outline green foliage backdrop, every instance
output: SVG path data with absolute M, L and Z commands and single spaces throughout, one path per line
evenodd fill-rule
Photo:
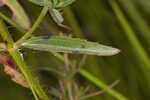
M 150 0 L 78 0 L 69 7 L 65 7 L 63 11 L 63 15 L 65 20 L 65 24 L 71 26 L 73 31 L 73 37 L 81 38 L 85 38 L 88 40 L 98 42 L 102 44 L 109 45 L 120 49 L 121 51 L 118 55 L 107 57 L 92 56 L 88 56 L 86 63 L 82 68 L 89 72 L 100 80 L 106 84 L 110 84 L 116 80 L 121 80 L 113 89 L 118 92 L 129 100 L 146 100 L 150 99 L 150 63 L 150 59 L 149 55 L 150 51 L 150 25 L 149 27 L 150 13 L 149 9 L 150 7 Z M 32 92 L 11 81 L 9 76 L 6 75 L 3 71 L 3 67 L 1 67 L 0 74 L 0 100 L 33 100 Z M 63 66 L 63 63 L 62 63 L 52 55 L 46 52 L 33 51 L 29 49 L 24 49 L 20 51 L 23 53 L 25 61 L 31 70 L 36 70 L 36 67 L 50 67 L 55 68 L 58 66 Z M 51 19 L 49 14 L 47 14 L 43 21 L 33 34 L 37 36 L 50 34 L 54 35 L 58 35 L 62 28 L 58 27 Z M 27 0 L 18 0 L 24 8 L 27 13 L 33 24 L 36 19 L 39 15 L 42 8 L 31 3 Z M 47 88 L 46 92 L 48 93 L 51 86 L 55 87 L 55 75 L 49 73 L 39 72 L 43 83 L 50 85 L 42 86 Z M 84 86 L 91 85 L 91 92 L 99 90 L 99 86 L 88 80 L 84 77 L 82 75 L 78 74 L 77 78 L 80 84 Z M 115 94 L 106 92 L 105 93 L 95 97 L 90 98 L 89 100 L 116 100 L 119 98 L 115 98 Z M 15 28 L 8 25 L 9 30 L 14 39 L 17 40 L 22 34 L 15 29 Z M 0 12 L 3 12 L 6 16 L 11 16 L 10 10 L 6 6 L 1 8 L 0 7 Z M 69 57 L 74 58 L 77 62 L 80 61 L 81 54 Z M 125 100 L 125 98 L 121 98 L 118 100 Z M 66 33 L 70 33 L 67 30 Z

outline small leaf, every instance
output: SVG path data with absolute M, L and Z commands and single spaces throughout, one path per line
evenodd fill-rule
M 12 59 L 12 58 L 5 54 L 4 53 L 0 53 L 0 64 L 1 62 L 4 66 L 4 72 L 9 75 L 11 76 L 12 81 L 13 81 L 19 84 L 24 87 L 29 88 L 29 87 L 23 75 L 18 68 L 16 64 Z
M 81 40 L 76 38 L 72 38 L 64 36 L 58 37 L 60 36 L 52 36 L 46 39 L 43 37 L 33 37 L 27 40 L 23 43 L 22 44 L 23 47 L 34 49 L 36 50 L 47 51 L 63 52 L 65 53 L 82 54 L 88 54 L 102 56 L 107 56 L 114 55 L 120 52 L 120 50 L 118 50 L 118 49 L 107 46 L 102 45 L 94 42 L 89 42 L 85 40 Z
M 57 9 L 49 9 L 49 11 L 54 21 L 59 25 L 63 23 L 64 19 L 61 14 Z
M 51 0 L 28 0 L 31 2 L 37 5 L 41 6 L 45 6 L 52 7 L 52 3 Z
M 60 2 L 56 5 L 56 8 L 65 7 L 71 4 L 77 0 L 64 0 Z
M 26 88 L 29 88 L 29 86 L 24 77 L 23 74 L 10 66 L 6 65 L 4 65 L 4 70 L 6 74 L 10 75 L 12 80 L 17 83 Z
M 51 1 L 53 0 L 28 0 L 31 2 L 37 5 L 42 6 L 46 6 L 56 8 L 62 8 L 67 6 L 73 3 L 74 2 L 76 1 L 74 0 L 60 0 L 62 1 L 55 0 Z

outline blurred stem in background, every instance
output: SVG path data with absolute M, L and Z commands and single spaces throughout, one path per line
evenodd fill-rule
M 124 9 L 128 14 L 128 15 L 132 20 L 137 27 L 137 28 L 140 32 L 140 35 L 144 37 L 147 41 L 150 45 L 150 41 L 149 37 L 150 33 L 150 29 L 147 23 L 140 13 L 139 12 L 135 5 L 136 4 L 132 4 L 135 3 L 131 0 L 117 0 L 120 2 Z
M 73 32 L 75 36 L 75 37 L 84 38 L 84 35 L 80 27 L 79 26 L 78 21 L 76 20 L 74 15 L 73 12 L 72 12 L 70 7 L 66 7 L 64 11 L 65 17 L 67 22 L 72 26 Z M 99 81 L 101 80 L 97 78 L 92 75 L 86 71 L 82 69 L 79 71 L 80 73 L 81 74 L 89 80 L 96 84 L 98 86 L 102 88 L 106 87 L 106 85 L 101 81 Z M 111 94 L 113 94 L 111 95 L 115 97 L 119 100 L 129 100 L 127 98 L 119 94 L 113 90 L 111 90 L 107 91 Z M 96 63 L 96 61 L 97 61 L 95 57 L 93 57 L 93 61 L 92 59 L 91 64 Z M 99 66 L 92 65 L 96 68 Z M 99 69 L 98 69 L 99 71 L 101 70 Z M 99 74 L 101 74 L 100 72 Z
M 118 21 L 119 19 L 121 25 L 125 32 L 128 37 L 128 38 L 132 45 L 135 50 L 136 54 L 137 52 L 138 58 L 140 63 L 138 64 L 141 64 L 141 68 L 143 72 L 143 75 L 144 73 L 147 80 L 148 84 L 148 88 L 150 88 L 150 81 L 149 77 L 150 65 L 149 58 L 146 52 L 139 41 L 138 41 L 137 37 L 136 37 L 134 32 L 128 23 L 125 17 L 121 11 L 119 7 L 115 1 L 116 0 L 108 0 L 110 1 L 110 5 L 111 5 L 115 13 L 118 18 Z

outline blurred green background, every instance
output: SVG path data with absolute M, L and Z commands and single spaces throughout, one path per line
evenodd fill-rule
M 63 13 L 65 19 L 65 23 L 72 27 L 73 31 L 73 37 L 84 38 L 88 40 L 98 42 L 102 44 L 112 46 L 120 49 L 121 50 L 120 54 L 113 56 L 108 57 L 88 56 L 86 63 L 83 68 L 94 75 L 100 80 L 107 84 L 110 84 L 116 80 L 120 80 L 119 84 L 114 87 L 115 90 L 126 97 L 130 100 L 149 100 L 150 98 L 150 50 L 150 28 L 149 24 L 150 16 L 150 0 L 78 0 L 69 7 L 64 8 Z M 0 100 L 33 100 L 32 94 L 30 90 L 24 88 L 11 81 L 9 76 L 6 75 L 3 71 L 3 67 L 1 67 L 0 74 Z M 60 62 L 54 57 L 45 52 L 33 51 L 24 48 L 21 52 L 24 54 L 24 58 L 27 64 L 33 69 L 38 66 L 39 67 L 52 67 L 63 66 L 63 63 Z M 35 33 L 37 35 L 58 34 L 60 30 L 63 30 L 54 23 L 51 19 L 50 15 L 48 13 L 47 15 L 38 28 Z M 24 8 L 33 23 L 34 23 L 42 8 L 31 3 L 27 0 L 18 0 Z M 88 100 L 118 100 L 114 97 L 106 92 L 104 94 L 94 97 L 93 97 Z M 41 73 L 41 75 L 44 82 L 49 84 L 53 84 L 52 79 L 55 75 L 47 74 L 46 75 Z M 13 27 L 7 27 L 16 41 L 22 35 Z M 91 91 L 99 90 L 99 88 L 95 85 L 83 77 L 79 75 L 77 79 L 84 79 L 84 82 L 87 86 L 89 83 L 92 87 Z M 0 9 L 1 12 L 10 17 L 11 13 L 9 9 L 6 6 L 1 8 Z M 73 57 L 77 59 L 81 56 L 80 55 Z M 49 79 L 49 80 L 45 82 L 44 79 Z M 69 34 L 71 32 L 65 31 Z M 47 86 L 51 87 L 50 85 Z

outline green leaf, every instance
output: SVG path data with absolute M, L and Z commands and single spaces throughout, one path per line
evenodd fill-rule
M 45 6 L 52 7 L 52 3 L 51 0 L 28 0 L 31 2 L 37 5 L 41 6 Z
M 22 45 L 24 47 L 33 49 L 38 50 L 45 51 L 49 51 L 62 52 L 66 53 L 81 54 L 88 54 L 102 56 L 107 56 L 114 55 L 120 52 L 120 50 L 118 50 L 118 49 L 107 46 L 102 45 L 94 42 L 89 42 L 85 40 L 81 40 L 76 38 L 74 38 L 63 36 L 50 36 L 52 37 L 46 36 L 48 37 L 44 36 L 39 36 L 41 37 L 33 37 L 23 42 Z
M 42 6 L 46 6 L 50 7 L 59 8 L 65 7 L 71 4 L 77 0 L 58 0 L 60 1 L 56 0 L 51 1 L 53 0 L 28 0 L 31 2 L 37 5 Z
M 65 7 L 71 4 L 77 0 L 64 0 L 60 2 L 56 5 L 56 9 L 57 8 Z

